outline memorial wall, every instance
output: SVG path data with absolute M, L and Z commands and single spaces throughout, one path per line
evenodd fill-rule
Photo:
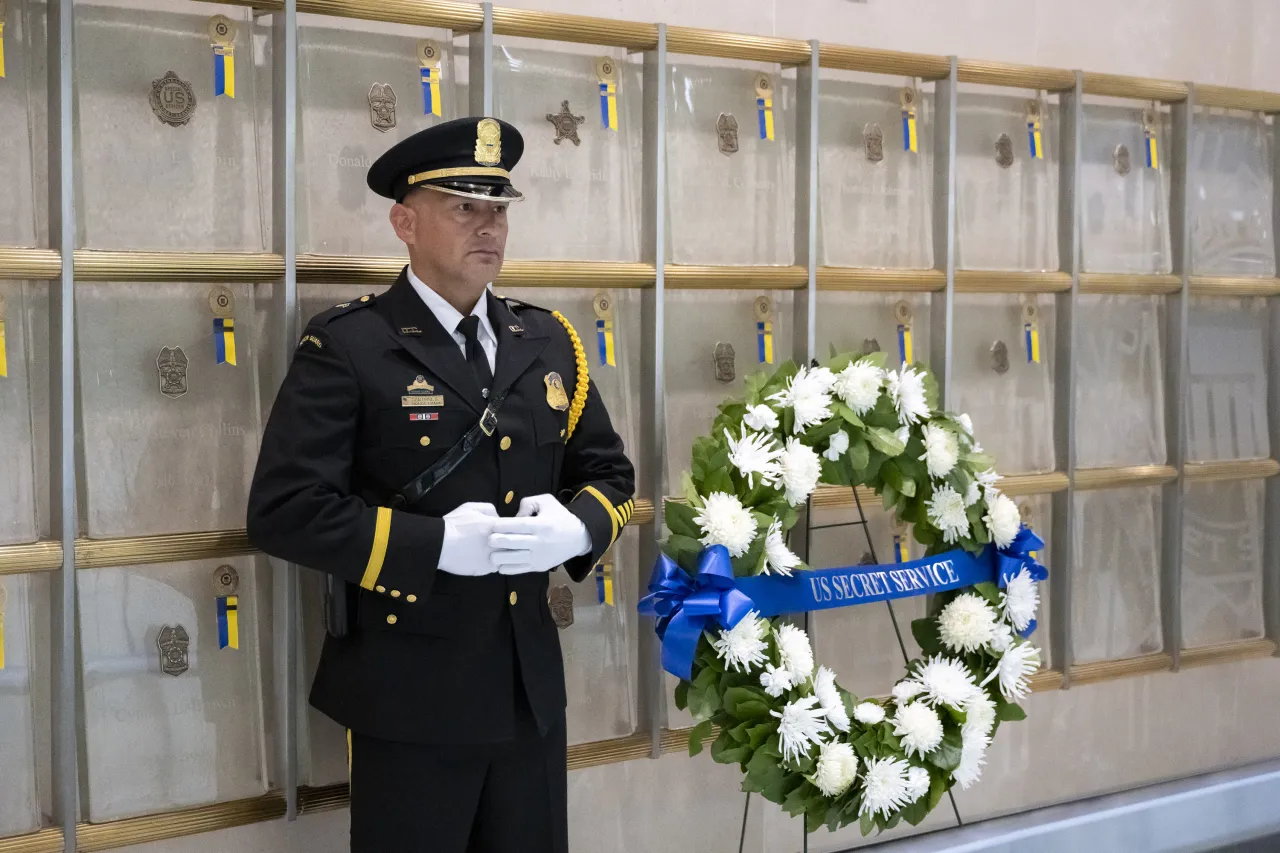
M 334 304 L 386 289 L 406 261 L 365 170 L 392 143 L 436 122 L 485 111 L 516 125 L 525 137 L 505 268 L 494 292 L 560 310 L 582 335 L 594 379 L 639 473 L 635 516 L 560 621 L 568 691 L 571 845 L 587 851 L 720 850 L 743 833 L 746 851 L 800 851 L 802 824 L 756 797 L 745 810 L 738 769 L 684 756 L 694 718 L 673 703 L 674 678 L 659 671 L 652 622 L 636 613 L 663 530 L 662 501 L 680 494 L 692 442 L 754 372 L 835 352 L 883 353 L 889 367 L 921 362 L 937 374 L 946 409 L 968 413 L 1024 516 L 1047 543 L 1037 637 L 1045 652 L 1025 722 L 1003 726 L 981 782 L 902 835 L 1280 756 L 1280 731 L 1257 710 L 1280 702 L 1277 485 L 1277 329 L 1275 94 L 835 45 L 440 2 L 226 5 L 184 0 L 1 0 L 0 126 L 0 596 L 0 848 L 54 850 L 68 826 L 97 850 L 346 806 L 345 733 L 305 703 L 322 640 L 322 575 L 251 551 L 242 527 L 261 430 L 301 324 Z M 858 696 L 883 696 L 919 649 L 909 630 L 925 599 L 816 612 L 805 617 L 819 657 Z M 821 487 L 791 543 L 816 567 L 914 560 L 926 550 L 867 490 Z M 807 851 L 833 851 L 871 842 L 852 828 L 810 836 Z M 330 836 L 283 849 L 345 850 Z

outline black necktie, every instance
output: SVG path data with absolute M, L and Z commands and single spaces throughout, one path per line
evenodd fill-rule
M 465 338 L 465 350 L 466 360 L 472 369 L 483 395 L 487 399 L 493 380 L 493 375 L 485 352 L 478 340 L 478 333 L 480 318 L 474 314 L 464 317 L 458 324 L 457 331 L 461 332 Z

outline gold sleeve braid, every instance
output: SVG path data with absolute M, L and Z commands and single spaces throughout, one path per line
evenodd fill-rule
M 575 391 L 569 409 L 566 437 L 566 442 L 572 437 L 575 427 L 585 408 L 589 384 L 589 364 L 581 341 L 573 326 L 564 315 L 557 311 L 552 311 L 553 315 L 566 329 L 573 347 L 576 364 Z

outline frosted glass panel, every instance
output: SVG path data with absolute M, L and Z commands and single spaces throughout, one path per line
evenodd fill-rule
M 1266 337 L 1268 329 L 1268 314 L 1265 299 L 1193 299 L 1190 306 L 1188 343 L 1189 347 L 1188 395 L 1186 401 L 1189 460 L 1267 458 L 1270 454 L 1266 406 L 1267 402 Z
M 1184 647 L 1194 647 L 1263 636 L 1262 608 L 1263 578 L 1264 482 L 1258 481 L 1233 483 L 1191 484 L 1185 493 L 1183 513 L 1182 608 Z
M 81 573 L 78 584 L 89 820 L 102 821 L 140 813 L 260 795 L 267 789 L 258 628 L 260 595 L 252 557 L 142 567 L 98 569 Z M 219 649 L 214 574 L 220 564 L 230 564 L 239 573 L 239 649 Z M 189 639 L 185 656 L 186 670 L 175 676 L 162 671 L 158 640 L 164 627 L 182 627 Z
M 299 758 L 301 783 L 315 787 L 348 782 L 346 730 L 305 701 L 317 670 L 325 637 L 324 618 L 325 577 L 323 573 L 305 568 L 300 574 L 301 615 L 300 636 L 303 662 L 295 682 L 300 700 L 298 711 L 300 719 Z
M 678 488 L 681 472 L 689 468 L 693 440 L 709 431 L 718 405 L 729 397 L 741 398 L 744 393 L 744 377 L 757 370 L 772 371 L 792 353 L 793 295 L 790 291 L 699 292 L 678 290 L 667 292 L 665 310 L 666 324 L 665 378 L 666 436 L 669 488 Z M 758 295 L 767 295 L 772 299 L 775 365 L 759 363 L 753 302 Z M 732 382 L 717 381 L 716 348 L 721 343 L 731 345 L 734 354 Z
M 231 285 L 235 301 L 237 366 L 216 363 L 209 296 L 212 284 L 78 284 L 77 289 L 78 349 L 87 532 L 93 538 L 243 527 L 248 487 L 256 460 L 260 427 L 253 285 Z M 157 362 L 162 350 L 178 347 L 186 358 L 185 393 L 176 397 L 165 395 Z
M 5 77 L 0 88 L 0 186 L 5 188 L 6 202 L 0 205 L 0 245 L 33 247 L 36 243 L 36 217 L 33 187 L 33 125 L 36 118 L 32 111 L 34 98 L 37 94 L 31 79 L 42 65 L 35 56 L 44 50 L 42 21 L 37 32 L 33 24 L 30 6 L 26 0 L 8 3 L 8 11 L 4 19 Z
M 1168 273 L 1171 269 L 1169 221 L 1169 177 L 1172 171 L 1163 161 L 1169 151 L 1167 114 L 1158 114 L 1156 132 L 1158 169 L 1146 167 L 1146 139 L 1142 122 L 1142 109 L 1091 104 L 1084 106 L 1084 129 L 1081 153 L 1082 217 L 1081 244 L 1084 270 L 1095 272 L 1136 273 Z
M 932 224 L 932 171 L 933 97 L 921 94 L 917 111 L 917 153 L 904 149 L 899 88 L 824 79 L 820 88 L 819 159 L 821 179 L 819 183 L 820 249 L 821 264 L 832 266 L 923 269 L 933 267 Z
M 265 213 L 259 199 L 260 181 L 269 183 L 269 171 L 259 174 L 251 10 L 228 7 L 125 8 L 123 4 L 77 4 L 75 17 L 77 109 L 76 184 L 80 234 L 86 247 L 96 248 L 219 250 L 263 250 Z M 232 18 L 240 29 L 235 44 L 236 98 L 213 96 L 213 61 L 207 25 L 210 15 L 220 11 Z M 171 127 L 153 114 L 151 92 L 171 70 L 195 96 L 195 107 L 185 124 Z
M 1161 498 L 1159 488 L 1077 492 L 1075 496 L 1074 548 L 1077 555 L 1071 584 L 1074 658 L 1077 663 L 1131 657 L 1162 650 L 1161 618 L 1159 607 L 1160 519 Z
M 902 355 L 895 309 L 899 303 L 905 303 L 911 314 L 912 362 L 929 363 L 931 301 L 928 294 L 914 293 L 899 294 L 819 291 L 816 318 L 816 353 L 825 357 L 834 346 L 836 352 L 885 352 L 888 356 L 887 364 L 894 367 L 901 365 Z
M 0 483 L 4 484 L 6 498 L 0 502 L 0 545 L 28 542 L 38 539 L 35 481 L 35 447 L 33 439 L 30 378 L 28 370 L 28 353 L 31 347 L 27 329 L 27 286 L 19 282 L 0 282 L 0 320 L 4 321 L 8 375 L 0 378 L 0 446 L 6 449 L 0 456 Z
M 1076 328 L 1076 445 L 1080 467 L 1124 465 L 1163 464 L 1166 460 L 1163 393 L 1164 371 L 1161 338 L 1161 301 L 1158 297 L 1079 295 Z
M 373 161 L 399 140 L 432 125 L 465 113 L 465 87 L 458 83 L 452 45 L 447 32 L 309 15 L 300 16 L 298 70 L 299 84 L 299 251 L 348 255 L 405 255 L 405 248 L 395 235 L 386 216 L 393 202 L 375 195 L 366 185 L 366 174 Z M 444 48 L 441 88 L 442 118 L 424 114 L 417 41 L 425 37 L 434 40 Z M 395 97 L 395 126 L 385 131 L 374 128 L 369 98 L 374 83 L 390 85 Z
M 518 127 L 524 138 L 525 152 L 512 180 L 527 198 L 511 207 L 507 258 L 639 261 L 642 116 L 641 65 L 615 60 L 620 76 L 617 98 L 618 130 L 603 127 L 594 56 L 496 45 L 494 52 L 494 114 Z M 547 116 L 559 115 L 566 100 L 570 114 L 579 119 L 571 137 L 561 135 Z
M 1270 277 L 1276 274 L 1273 216 L 1272 146 L 1273 130 L 1260 116 L 1240 113 L 1208 113 L 1199 109 L 1194 118 L 1188 197 L 1192 200 L 1191 225 L 1192 268 L 1195 273 Z
M 971 414 L 975 433 L 985 450 L 995 456 L 1000 472 L 1041 472 L 1054 470 L 1053 425 L 1053 375 L 1054 304 L 1052 296 L 980 295 L 959 295 L 955 297 L 953 356 L 953 398 L 947 408 Z M 1024 306 L 1033 306 L 1038 317 L 1039 363 L 1028 362 L 1023 319 Z
M 4 784 L 0 786 L 0 837 L 34 831 L 40 825 L 40 804 L 37 783 L 37 756 L 34 730 L 38 719 L 34 695 L 36 678 L 48 678 L 47 673 L 38 672 L 34 658 L 32 622 L 35 579 L 25 576 L 0 576 L 0 624 L 3 628 L 5 666 L 0 671 L 0 767 L 4 768 Z M 47 619 L 47 608 L 41 607 L 41 615 Z
M 760 139 L 755 87 L 756 70 L 680 64 L 670 66 L 667 155 L 670 261 L 677 264 L 790 265 L 794 259 L 794 83 L 782 79 L 775 66 L 762 66 L 771 76 L 775 96 L 773 101 L 775 140 Z M 724 134 L 738 150 L 730 154 L 721 153 L 717 128 L 722 114 L 736 122 L 736 134 Z
M 1045 109 L 1041 135 L 1043 158 L 1032 159 L 1027 128 L 1027 99 L 996 95 L 961 93 L 957 100 L 956 227 L 957 267 L 968 269 L 1028 270 L 1058 270 L 1057 221 L 1058 188 L 1057 107 L 1050 105 Z

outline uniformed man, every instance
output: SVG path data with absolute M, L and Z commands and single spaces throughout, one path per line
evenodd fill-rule
M 326 573 L 346 584 L 347 619 L 330 626 L 310 697 L 314 706 L 350 730 L 352 853 L 562 853 L 567 849 L 565 691 L 560 644 L 548 605 L 548 574 L 561 565 L 575 581 L 587 577 L 631 515 L 634 472 L 598 392 L 589 379 L 581 341 L 558 313 L 496 297 L 488 288 L 503 266 L 509 204 L 522 198 L 509 179 L 524 147 L 519 131 L 498 119 L 473 117 L 447 122 L 405 138 L 376 161 L 367 175 L 371 190 L 395 201 L 389 218 L 411 261 L 387 292 L 338 305 L 309 321 L 266 427 L 249 502 L 247 525 L 250 541 L 267 553 Z

